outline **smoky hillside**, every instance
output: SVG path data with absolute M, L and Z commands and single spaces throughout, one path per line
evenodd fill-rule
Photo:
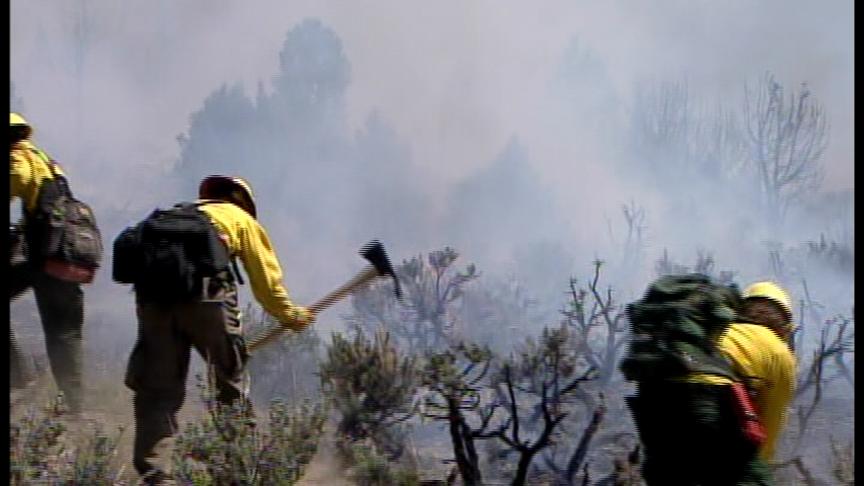
M 556 343 L 590 335 L 591 362 L 603 371 L 580 397 L 589 405 L 570 416 L 569 430 L 587 434 L 597 409 L 612 423 L 626 388 L 615 368 L 626 323 L 621 306 L 639 297 L 652 279 L 663 274 L 698 271 L 744 286 L 757 279 L 774 279 L 788 288 L 795 304 L 802 372 L 834 342 L 841 357 L 825 365 L 826 388 L 807 386 L 800 405 L 802 428 L 822 441 L 789 443 L 786 450 L 807 458 L 811 468 L 832 469 L 817 453 L 832 436 L 843 442 L 851 437 L 854 351 L 846 341 L 854 331 L 854 242 L 852 1 L 731 3 L 549 2 L 541 8 L 518 2 L 442 2 L 412 6 L 404 2 L 256 2 L 203 1 L 118 3 L 102 0 L 32 2 L 12 0 L 11 105 L 35 125 L 34 141 L 64 165 L 75 193 L 94 208 L 108 253 L 115 235 L 156 208 L 195 198 L 199 179 L 209 174 L 237 174 L 254 187 L 259 215 L 283 266 L 285 285 L 296 302 L 305 305 L 347 280 L 365 265 L 357 250 L 373 237 L 381 240 L 409 291 L 407 302 L 391 302 L 386 282 L 320 316 L 315 329 L 280 349 L 303 346 L 302 366 L 281 361 L 260 365 L 259 398 L 317 389 L 316 364 L 329 356 L 331 365 L 351 343 L 331 336 L 388 329 L 398 353 L 440 352 L 457 340 L 483 345 L 501 355 L 559 352 Z M 94 371 L 111 378 L 120 374 L 136 337 L 134 297 L 129 288 L 112 283 L 108 263 L 87 290 L 86 344 Z M 33 296 L 12 303 L 12 319 L 35 355 L 43 351 Z M 545 469 L 575 479 L 582 456 L 569 449 L 546 449 Z M 615 469 L 598 447 L 589 454 L 599 475 Z M 446 359 L 477 364 L 488 358 L 459 349 Z M 573 310 L 592 305 L 601 311 L 588 323 Z M 427 420 L 417 441 L 436 436 Z M 567 335 L 543 334 L 545 328 L 568 328 Z M 278 378 L 287 368 L 293 377 L 290 386 Z M 240 290 L 245 302 L 253 302 L 247 285 Z M 489 458 L 515 457 L 494 449 Z M 824 414 L 806 414 L 814 402 Z

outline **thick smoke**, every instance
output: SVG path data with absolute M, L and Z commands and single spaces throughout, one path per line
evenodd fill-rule
M 151 209 L 194 197 L 198 180 L 211 172 L 246 176 L 256 190 L 261 221 L 268 229 L 284 267 L 286 286 L 299 303 L 307 303 L 339 284 L 364 264 L 355 252 L 368 238 L 382 238 L 395 262 L 450 245 L 460 251 L 460 263 L 475 262 L 489 285 L 517 284 L 534 298 L 546 321 L 525 324 L 533 328 L 554 322 L 570 277 L 590 278 L 595 258 L 605 261 L 604 278 L 626 300 L 637 296 L 656 273 L 656 261 L 664 256 L 693 269 L 699 254 L 712 256 L 717 271 L 730 270 L 741 285 L 758 278 L 777 278 L 787 286 L 798 303 L 808 296 L 825 306 L 824 314 L 852 312 L 853 277 L 852 1 L 813 2 L 572 2 L 557 0 L 540 9 L 526 2 L 471 2 L 259 2 L 252 8 L 241 2 L 211 1 L 117 3 L 103 0 L 36 2 L 11 2 L 11 104 L 36 125 L 35 141 L 65 165 L 76 193 L 95 208 L 107 245 L 124 226 L 143 218 Z M 753 167 L 754 147 L 747 131 L 745 89 L 755 89 L 769 72 L 789 96 L 806 86 L 828 123 L 827 147 L 812 163 L 825 177 L 790 202 L 781 219 L 766 211 Z M 89 345 L 108 359 L 123 361 L 135 338 L 134 307 L 129 290 L 111 283 L 107 267 L 87 292 Z M 32 297 L 12 306 L 20 321 L 32 318 Z M 339 309 L 321 318 L 321 329 L 342 329 Z

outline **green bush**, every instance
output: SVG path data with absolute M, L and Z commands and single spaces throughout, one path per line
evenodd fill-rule
M 353 465 L 349 476 L 360 486 L 420 486 L 420 481 L 418 474 L 413 470 L 403 467 L 395 466 L 385 455 L 381 454 L 372 443 L 353 443 L 348 453 L 348 460 Z
M 332 344 L 327 351 L 327 360 L 321 364 L 320 371 L 326 394 L 340 414 L 338 433 L 350 442 L 360 441 L 371 438 L 379 448 L 392 458 L 396 458 L 401 450 L 402 433 L 398 425 L 415 414 L 414 397 L 419 383 L 416 358 L 399 353 L 391 341 L 388 332 L 378 332 L 372 341 L 362 334 L 359 329 L 352 341 L 334 333 Z
M 298 481 L 316 451 L 325 420 L 325 412 L 322 406 L 305 403 L 297 407 L 291 407 L 279 400 L 273 401 L 269 409 L 268 428 L 260 427 L 241 403 L 225 407 L 216 404 L 211 395 L 204 394 L 209 413 L 201 420 L 188 424 L 178 436 L 174 451 L 174 478 L 184 484 L 203 485 L 237 484 L 250 485 L 291 485 Z
M 69 427 L 63 422 L 67 417 L 62 397 L 58 397 L 44 407 L 41 413 L 31 409 L 24 416 L 10 424 L 10 484 L 73 484 L 106 485 L 115 484 L 120 474 L 116 464 L 117 448 L 123 429 L 120 428 L 117 435 L 113 437 L 105 433 L 99 425 L 79 442 L 83 442 L 84 446 L 68 447 L 69 443 L 74 444 L 75 440 L 69 437 Z
M 33 410 L 28 411 L 17 423 L 10 423 L 10 483 L 14 485 L 36 482 L 55 482 L 60 479 L 59 472 L 56 467 L 57 458 L 62 455 L 64 448 L 61 437 L 66 430 L 66 425 L 59 419 L 64 415 L 65 411 L 61 400 L 56 400 L 44 408 L 42 415 Z

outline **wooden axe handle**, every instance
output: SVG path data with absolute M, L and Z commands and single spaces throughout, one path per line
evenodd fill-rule
M 380 275 L 374 266 L 368 266 L 348 282 L 311 305 L 308 308 L 312 313 L 317 314 L 349 295 L 356 290 Z M 251 339 L 247 345 L 247 352 L 251 353 L 262 346 L 272 341 L 281 335 L 288 328 L 281 325 L 277 325 L 272 327 L 255 337 Z

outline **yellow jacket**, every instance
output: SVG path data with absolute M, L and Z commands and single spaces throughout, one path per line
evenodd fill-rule
M 765 427 L 767 438 L 760 451 L 760 457 L 766 461 L 771 461 L 775 453 L 778 439 L 784 423 L 787 410 L 794 395 L 796 375 L 796 359 L 786 343 L 767 327 L 755 324 L 737 323 L 731 325 L 721 338 L 720 349 L 733 364 L 738 374 L 746 379 L 751 389 L 755 391 L 756 404 L 761 422 Z M 732 384 L 729 379 L 715 375 L 693 374 L 688 381 L 722 385 Z
M 13 198 L 18 197 L 22 199 L 22 204 L 27 212 L 34 212 L 40 190 L 45 181 L 55 179 L 47 161 L 51 159 L 27 139 L 13 144 L 10 151 L 10 203 Z M 63 174 L 59 167 L 55 165 L 58 174 Z
M 306 327 L 300 319 L 305 315 L 301 308 L 293 304 L 282 282 L 282 271 L 265 229 L 251 216 L 237 205 L 227 202 L 208 200 L 201 203 L 200 209 L 207 214 L 225 242 L 232 257 L 239 257 L 246 271 L 254 297 L 266 311 L 284 325 L 298 331 Z

